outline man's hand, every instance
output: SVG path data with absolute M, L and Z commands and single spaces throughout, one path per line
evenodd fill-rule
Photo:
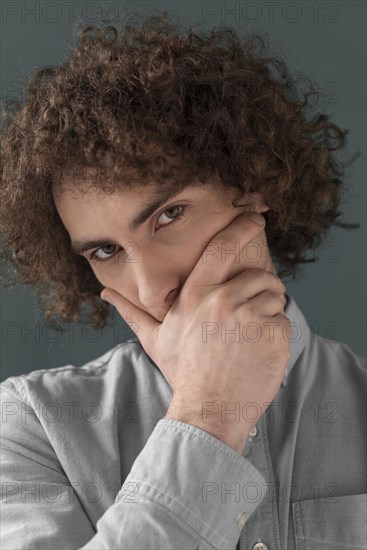
M 115 306 L 125 321 L 137 328 L 137 334 L 144 349 L 157 365 L 173 389 L 173 396 L 165 417 L 184 421 L 204 429 L 236 450 L 241 453 L 250 429 L 258 422 L 259 418 L 236 418 L 234 414 L 225 414 L 225 410 L 232 411 L 239 404 L 241 412 L 248 402 L 257 403 L 262 415 L 274 398 L 281 384 L 290 355 L 290 320 L 284 315 L 285 287 L 277 276 L 263 268 L 239 266 L 240 271 L 232 279 L 228 278 L 236 258 L 234 254 L 222 254 L 223 249 L 233 250 L 233 242 L 239 242 L 241 250 L 258 237 L 264 229 L 265 220 L 261 215 L 256 215 L 263 223 L 263 227 L 254 222 L 248 213 L 242 213 L 213 238 L 204 251 L 162 323 L 130 302 L 112 289 L 104 292 L 112 297 Z

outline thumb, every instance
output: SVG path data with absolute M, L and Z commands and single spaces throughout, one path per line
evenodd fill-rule
M 154 343 L 153 332 L 162 324 L 153 317 L 135 305 L 116 291 L 109 288 L 106 288 L 101 292 L 100 297 L 102 300 L 106 301 L 115 307 L 122 318 L 136 334 L 141 342 L 146 352 L 150 355 L 149 350 L 153 341 Z

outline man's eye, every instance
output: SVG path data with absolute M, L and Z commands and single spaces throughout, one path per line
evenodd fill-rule
M 170 223 L 162 224 L 160 225 L 164 227 L 168 225 L 171 225 L 177 221 L 178 221 L 184 217 L 183 211 L 184 212 L 186 207 L 183 205 L 175 205 L 171 207 L 170 207 L 160 214 L 158 221 L 163 215 L 167 216 L 169 220 L 171 220 Z M 173 215 L 173 219 L 168 215 L 165 213 L 175 211 L 177 212 L 177 209 L 181 209 L 178 215 Z
M 119 245 L 111 244 L 110 245 L 106 245 L 95 250 L 88 258 L 91 263 L 96 262 L 103 262 L 107 261 L 116 255 L 112 253 L 112 256 L 111 254 L 106 257 L 102 257 L 98 256 L 97 252 L 102 251 L 105 249 L 110 249 L 108 248 L 115 247 L 115 248 Z
M 105 245 L 97 249 L 89 255 L 88 259 L 90 263 L 99 262 L 104 262 L 108 261 L 124 250 L 116 244 L 111 244 L 109 245 Z M 165 227 L 170 226 L 177 222 L 183 218 L 185 214 L 184 213 L 187 207 L 184 205 L 175 205 L 170 207 L 160 214 L 158 221 L 164 214 L 170 220 L 168 223 L 162 224 L 161 223 L 160 227 Z M 107 257 L 100 257 L 98 254 L 100 250 L 103 253 L 107 254 Z M 177 209 L 180 209 L 178 214 L 172 216 L 172 211 L 177 213 Z M 105 249 L 109 249 L 112 247 L 114 250 L 105 252 Z M 117 253 L 116 248 L 121 248 Z

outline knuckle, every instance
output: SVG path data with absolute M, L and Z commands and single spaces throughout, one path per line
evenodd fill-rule
M 285 299 L 283 294 L 276 294 L 277 297 L 279 302 L 280 302 L 281 307 L 283 308 L 285 305 Z
M 225 288 L 219 287 L 215 292 L 211 292 L 207 298 L 207 302 L 209 309 L 215 313 L 223 312 L 228 306 L 229 296 L 229 292 Z
M 287 289 L 286 288 L 284 284 L 283 284 L 281 280 L 276 274 L 272 273 L 273 277 L 273 279 L 276 283 L 277 287 L 283 292 Z
M 260 318 L 260 314 L 256 306 L 256 305 L 251 302 L 244 303 L 245 309 L 246 314 L 245 312 L 246 317 L 252 320 L 255 318 Z
M 284 299 L 282 294 L 280 294 L 277 292 L 269 290 L 266 290 L 265 292 L 268 300 L 273 302 L 273 303 L 278 305 L 279 304 L 284 305 Z
M 257 267 L 251 267 L 253 268 L 249 268 L 254 276 L 258 277 L 259 276 L 263 277 L 265 276 L 266 278 L 266 273 L 267 273 L 263 268 Z
M 258 281 L 268 281 L 266 273 L 268 273 L 263 269 L 256 267 L 246 267 L 245 272 L 244 270 L 243 275 L 247 281 L 252 283 Z
M 254 277 L 261 273 L 263 270 L 263 269 L 256 267 L 247 267 L 247 265 L 244 273 L 248 275 L 246 276 L 253 277 Z
M 233 292 L 230 288 L 225 286 L 220 286 L 214 294 L 215 298 L 215 303 L 220 306 L 222 306 L 226 304 L 231 300 L 233 301 Z

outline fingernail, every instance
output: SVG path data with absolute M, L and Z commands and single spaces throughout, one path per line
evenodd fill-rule
M 114 304 L 113 300 L 111 296 L 105 293 L 105 294 L 101 293 L 100 296 L 101 299 L 114 306 Z M 101 295 L 103 294 L 103 296 Z
M 260 214 L 255 212 L 251 212 L 249 216 L 255 223 L 261 226 L 264 226 L 266 222 L 265 223 L 265 218 Z

